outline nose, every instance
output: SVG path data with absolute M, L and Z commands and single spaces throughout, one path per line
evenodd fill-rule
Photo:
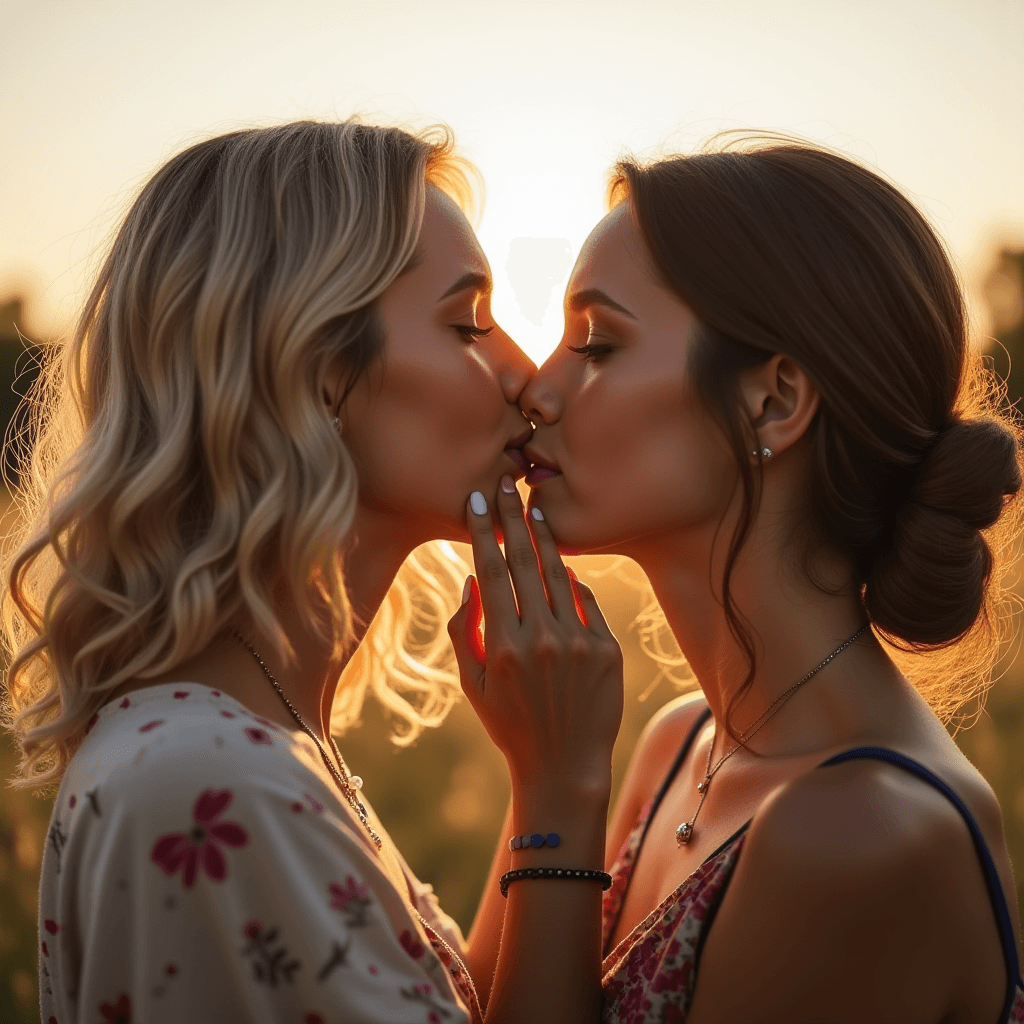
M 518 405 L 521 394 L 538 369 L 529 357 L 505 334 L 501 365 L 498 371 L 498 377 L 503 395 L 508 403 Z
M 519 396 L 519 404 L 522 411 L 536 426 L 541 424 L 550 425 L 556 422 L 562 415 L 563 403 L 550 369 L 549 363 L 545 363 L 531 377 Z

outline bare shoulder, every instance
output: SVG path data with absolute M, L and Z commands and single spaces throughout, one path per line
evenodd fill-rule
M 640 737 L 630 760 L 608 831 L 607 864 L 612 864 L 637 821 L 644 806 L 654 795 L 668 771 L 688 732 L 706 706 L 702 691 L 698 690 L 680 696 L 667 703 L 651 718 Z
M 689 730 L 706 707 L 706 699 L 699 689 L 680 696 L 668 702 L 652 716 L 640 737 L 634 757 L 641 756 L 648 760 L 654 759 L 671 761 Z
M 971 999 L 993 1000 L 992 1019 L 998 1014 L 1002 967 L 971 838 L 958 811 L 940 792 L 915 776 L 882 761 L 856 760 L 803 774 L 775 790 L 754 816 L 732 879 L 706 943 L 692 1021 L 696 1024 L 722 1019 L 740 1022 L 750 1017 L 743 1001 L 756 998 L 769 1021 L 772 1007 L 837 1021 L 932 1021 L 965 1017 L 948 1016 L 969 992 Z M 833 993 L 851 992 L 838 1017 Z M 965 875 L 976 879 L 978 886 L 964 885 Z
M 776 789 L 760 807 L 751 824 L 746 847 L 778 863 L 799 863 L 801 872 L 811 864 L 820 880 L 832 883 L 852 872 L 862 878 L 868 874 L 879 884 L 898 879 L 907 866 L 918 869 L 931 862 L 939 871 L 949 864 L 950 843 L 970 851 L 970 837 L 956 808 L 936 789 L 915 776 L 884 762 L 862 758 L 805 773 Z

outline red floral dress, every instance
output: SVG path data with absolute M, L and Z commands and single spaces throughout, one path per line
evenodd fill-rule
M 713 853 L 603 959 L 603 1021 L 607 1024 L 652 1024 L 656 1022 L 684 1022 L 692 1001 L 699 947 L 710 910 L 717 905 L 734 868 L 746 834 L 746 825 Z M 603 902 L 603 937 L 605 950 L 617 923 L 654 800 L 650 800 L 644 808 L 637 823 L 624 844 L 611 871 L 613 882 Z
M 692 1003 L 701 948 L 742 850 L 749 821 L 715 851 L 603 959 L 603 1001 L 602 1024 L 685 1024 Z M 941 789 L 958 806 L 974 836 L 999 925 L 1009 977 L 1017 982 L 1009 986 L 1000 1024 L 1024 1024 L 1024 982 L 1020 978 L 1016 948 L 1005 900 L 986 845 L 969 812 L 956 795 L 924 767 L 896 753 L 879 748 L 859 748 L 827 761 L 825 765 L 856 757 L 873 757 L 898 764 Z M 637 823 L 627 838 L 611 871 L 613 882 L 603 901 L 603 947 L 607 952 L 643 840 L 646 824 L 658 799 L 653 797 L 642 810 Z M 705 716 L 697 722 L 658 797 L 662 796 Z
M 429 886 L 420 883 L 399 858 L 408 885 L 401 893 L 383 869 L 370 838 L 350 814 L 311 740 L 256 716 L 234 699 L 199 683 L 158 684 L 101 707 L 64 777 L 51 817 L 40 882 L 40 995 L 42 1024 L 127 1024 L 132 1021 L 206 1023 L 230 1021 L 371 1024 L 469 1024 L 481 1020 L 472 983 L 461 961 L 462 936 L 456 924 L 441 912 Z

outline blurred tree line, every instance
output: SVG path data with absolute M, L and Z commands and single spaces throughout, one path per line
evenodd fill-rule
M 361 724 L 343 737 L 342 746 L 351 769 L 365 779 L 365 791 L 416 873 L 434 886 L 442 905 L 468 931 L 481 893 L 510 792 L 505 764 L 465 702 L 457 705 L 442 728 L 427 731 L 414 746 L 399 749 L 389 742 L 389 722 L 377 704 L 367 704 Z M 36 898 L 39 865 L 48 825 L 50 801 L 0 786 L 0 1022 L 38 1024 Z M 642 650 L 635 619 L 645 601 L 643 573 L 627 561 L 595 556 L 568 560 L 594 590 L 624 651 L 626 707 L 613 763 L 615 793 L 641 731 L 653 713 L 681 690 Z M 985 712 L 954 738 L 995 789 L 1003 809 L 1005 830 L 1019 880 L 1024 870 L 1024 659 L 1007 658 L 1004 674 L 989 695 Z M 984 292 L 992 313 L 997 343 L 989 350 L 996 369 L 1008 381 L 1008 400 L 1019 405 L 1024 395 L 1024 251 L 1003 250 Z M 16 300 L 0 307 L 0 426 L 9 422 L 36 374 L 35 347 L 18 337 L 22 305 Z M 0 734 L 0 776 L 11 778 L 17 759 L 10 737 Z M 5 451 L 5 473 L 12 486 L 16 483 L 16 468 Z M 1024 916 L 1024 886 L 1018 882 L 1018 903 Z M 8 431 L 15 432 L 24 425 L 15 421 Z

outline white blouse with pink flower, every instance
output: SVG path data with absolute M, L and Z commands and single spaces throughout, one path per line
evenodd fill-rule
M 400 892 L 385 873 L 371 840 L 351 815 L 311 740 L 254 715 L 235 699 L 198 683 L 155 684 L 101 708 L 66 773 L 54 804 L 42 866 L 39 907 L 41 1021 L 45 1024 L 260 1022 L 374 1024 L 466 1024 L 480 1017 L 472 987 L 459 956 L 463 939 L 457 925 L 440 911 L 429 886 L 419 883 L 399 858 L 408 885 Z

